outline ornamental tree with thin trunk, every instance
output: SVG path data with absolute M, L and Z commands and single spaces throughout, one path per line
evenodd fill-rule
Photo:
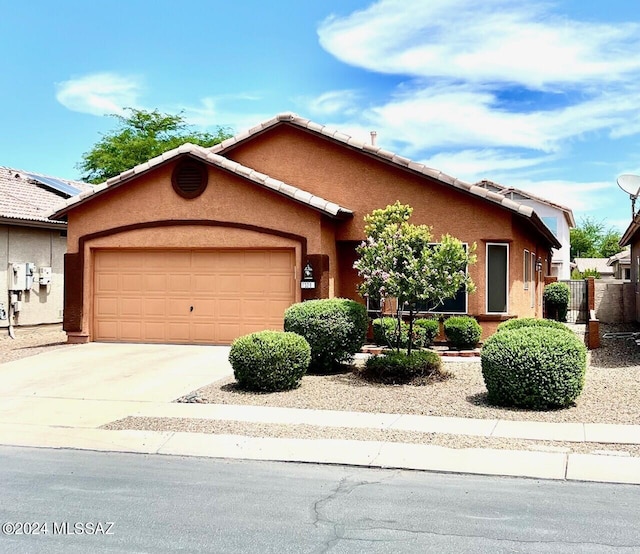
M 434 312 L 447 299 L 454 297 L 461 288 L 466 287 L 467 292 L 473 292 L 475 287 L 467 272 L 468 265 L 476 262 L 475 243 L 467 251 L 460 240 L 449 235 L 442 236 L 440 242 L 433 244 L 430 226 L 408 223 L 414 209 L 398 202 L 383 209 L 375 210 L 364 218 L 366 239 L 356 248 L 359 258 L 353 265 L 362 280 L 359 290 L 361 295 L 381 304 L 388 298 L 397 298 L 396 317 L 399 330 L 403 311 L 408 313 L 409 334 L 408 351 L 410 355 L 413 344 L 413 324 L 418 311 L 418 304 L 425 303 Z M 400 349 L 399 339 L 396 343 L 396 351 Z

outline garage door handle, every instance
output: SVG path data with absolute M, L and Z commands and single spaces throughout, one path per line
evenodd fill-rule
M 194 308 L 192 305 L 190 308 L 190 312 L 193 312 Z

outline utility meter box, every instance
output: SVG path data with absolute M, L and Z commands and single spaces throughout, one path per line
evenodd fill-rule
M 39 284 L 45 286 L 50 284 L 51 280 L 52 268 L 50 267 L 40 267 L 39 270 L 39 279 L 38 277 Z
M 26 284 L 26 263 L 9 263 L 8 279 L 8 289 L 11 291 L 25 290 Z
M 35 263 L 28 262 L 24 265 L 26 266 L 25 273 L 25 285 L 24 290 L 29 290 L 33 287 L 34 281 L 34 275 L 36 268 Z

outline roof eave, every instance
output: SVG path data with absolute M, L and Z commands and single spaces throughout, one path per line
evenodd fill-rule
M 619 245 L 622 247 L 629 245 L 632 241 L 633 237 L 640 227 L 640 214 L 636 214 L 626 230 L 619 241 Z

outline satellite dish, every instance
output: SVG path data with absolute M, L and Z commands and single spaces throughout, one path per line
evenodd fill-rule
M 640 176 L 631 174 L 622 174 L 617 179 L 617 183 L 619 187 L 630 195 L 637 198 L 639 194 L 640 190 Z
M 629 194 L 632 204 L 632 220 L 635 216 L 635 202 L 640 194 L 640 176 L 631 174 L 622 174 L 617 179 L 617 184 L 621 189 Z

